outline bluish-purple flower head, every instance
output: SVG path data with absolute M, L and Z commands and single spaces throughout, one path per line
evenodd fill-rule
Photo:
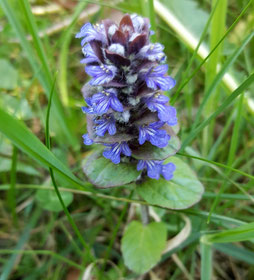
M 138 170 L 142 171 L 142 175 L 147 174 L 149 178 L 158 179 L 161 175 L 167 180 L 172 179 L 175 168 L 174 163 L 163 164 L 162 160 L 154 158 L 150 160 L 135 157 L 135 151 L 144 145 L 149 149 L 166 149 L 170 143 L 173 131 L 170 127 L 177 124 L 176 109 L 169 105 L 169 98 L 162 93 L 171 89 L 175 86 L 175 80 L 167 74 L 168 68 L 164 51 L 164 46 L 159 43 L 150 43 L 150 37 L 153 33 L 150 29 L 149 19 L 135 15 L 125 15 L 118 25 L 110 20 L 105 20 L 98 24 L 94 25 L 87 23 L 82 27 L 76 38 L 81 38 L 82 51 L 85 57 L 80 62 L 86 64 L 85 71 L 92 78 L 83 88 L 84 97 L 87 105 L 81 108 L 87 115 L 87 134 L 83 135 L 84 145 L 104 144 L 105 148 L 103 153 L 104 157 L 110 160 L 115 164 L 121 164 L 121 161 L 128 162 L 136 162 Z

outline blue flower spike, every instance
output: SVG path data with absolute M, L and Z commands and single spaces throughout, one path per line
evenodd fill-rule
M 101 144 L 105 146 L 103 156 L 116 164 L 137 164 L 137 170 L 141 171 L 141 179 L 147 177 L 158 180 L 161 176 L 168 181 L 172 179 L 176 166 L 172 163 L 163 164 L 163 160 L 159 160 L 155 157 L 149 156 L 150 150 L 158 149 L 167 149 L 172 140 L 173 131 L 171 127 L 177 124 L 177 116 L 176 109 L 169 105 L 169 98 L 162 92 L 171 90 L 175 85 L 175 80 L 167 74 L 168 70 L 163 44 L 150 42 L 150 36 L 154 33 L 150 29 L 149 19 L 140 17 L 136 14 L 130 15 L 126 14 L 118 24 L 110 20 L 105 20 L 98 24 L 86 23 L 75 37 L 81 39 L 82 50 L 84 57 L 81 61 L 85 65 L 85 71 L 91 78 L 84 88 L 83 93 L 87 105 L 81 108 L 87 116 L 87 129 L 88 133 L 83 135 L 84 145 Z M 146 148 L 148 154 L 144 157 L 139 158 L 135 157 L 135 150 Z

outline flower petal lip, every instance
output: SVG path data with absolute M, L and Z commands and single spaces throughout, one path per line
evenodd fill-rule
M 176 168 L 176 166 L 172 163 L 170 163 L 163 165 L 163 161 L 149 160 L 139 160 L 137 165 L 137 169 L 138 171 L 143 170 L 147 170 L 147 174 L 150 178 L 158 180 L 160 177 L 161 174 L 166 180 L 170 180 L 173 178 L 173 174 Z

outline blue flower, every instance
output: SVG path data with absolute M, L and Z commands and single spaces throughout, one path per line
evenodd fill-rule
M 84 53 L 85 58 L 80 61 L 82 63 L 86 64 L 90 63 L 99 62 L 99 60 L 95 53 L 94 52 L 91 46 L 89 45 L 91 44 L 86 44 L 82 49 L 83 55 Z
M 91 139 L 90 139 L 88 134 L 85 134 L 81 137 L 83 137 L 83 143 L 86 145 L 91 145 L 95 142 Z
M 93 107 L 97 114 L 101 115 L 105 113 L 111 108 L 116 111 L 121 112 L 123 112 L 123 106 L 119 100 L 118 99 L 116 93 L 117 91 L 114 89 L 106 89 L 108 90 L 104 90 L 101 92 L 97 93 L 92 96 L 91 101 Z
M 165 61 L 166 57 L 163 51 L 164 47 L 164 46 L 159 43 L 154 43 L 156 44 L 152 44 L 146 45 L 142 48 L 140 50 L 138 54 L 137 55 L 138 58 L 146 58 L 151 61 L 157 61 L 161 62 Z
M 90 65 L 85 67 L 85 71 L 86 71 L 88 75 L 92 76 L 92 81 L 91 79 L 90 84 L 94 86 L 97 85 L 105 84 L 113 80 L 117 72 L 117 68 L 115 66 L 111 65 L 104 65 L 102 64 L 99 66 Z
M 96 134 L 101 137 L 103 137 L 108 130 L 108 132 L 110 135 L 114 135 L 116 133 L 116 129 L 115 120 L 113 116 L 107 116 L 105 117 L 94 121 L 97 125 L 95 127 Z
M 176 168 L 176 166 L 172 163 L 170 163 L 163 165 L 163 161 L 149 160 L 139 160 L 138 164 L 137 165 L 137 169 L 138 171 L 146 169 L 148 177 L 152 178 L 153 179 L 159 179 L 161 174 L 166 180 L 169 180 L 173 178 L 173 174 Z
M 104 32 L 103 31 L 103 27 L 99 25 L 96 25 L 95 27 L 90 23 L 86 23 L 81 29 L 79 33 L 76 34 L 76 38 L 83 38 L 81 42 L 82 47 L 84 44 L 89 42 L 93 40 L 102 41 L 100 42 L 106 43 L 106 37 Z
M 168 144 L 169 139 L 170 141 L 170 137 L 165 130 L 160 129 L 164 124 L 164 123 L 159 121 L 159 122 L 152 123 L 148 125 L 143 125 L 139 127 L 139 144 L 141 145 L 145 143 L 145 141 L 150 141 L 152 145 L 156 146 L 160 148 L 166 147 Z
M 176 110 L 174 107 L 166 105 L 165 104 L 169 102 L 169 98 L 166 96 L 157 93 L 153 96 L 145 99 L 145 100 L 147 107 L 153 112 L 157 111 L 158 113 L 158 118 L 162 121 L 166 122 L 170 125 L 173 126 L 177 124 Z
M 120 163 L 121 157 L 119 156 L 123 153 L 126 156 L 131 156 L 131 151 L 127 143 L 126 142 L 122 142 L 118 143 L 119 142 L 112 144 L 104 144 L 104 145 L 109 147 L 104 150 L 103 155 L 104 157 L 111 160 L 114 164 L 116 164 Z
M 93 105 L 92 102 L 92 98 L 90 97 L 86 98 L 85 97 L 86 104 L 87 102 L 88 107 L 84 107 L 86 106 L 81 107 L 82 111 L 86 114 L 96 114 L 97 112 L 96 113 L 96 109 Z
M 148 87 L 153 89 L 155 90 L 160 89 L 164 91 L 172 89 L 175 85 L 175 80 L 169 76 L 165 76 L 166 73 L 168 69 L 168 65 L 159 65 L 158 67 L 152 68 L 147 72 L 147 71 L 145 68 L 142 72 L 141 70 L 141 79 L 145 80 L 146 83 Z

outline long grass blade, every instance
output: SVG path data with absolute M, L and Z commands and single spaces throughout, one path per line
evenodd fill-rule
M 254 74 L 251 74 L 232 94 L 228 97 L 226 99 L 218 108 L 215 112 L 211 115 L 196 128 L 195 128 L 183 142 L 181 150 L 185 150 L 184 149 L 197 135 L 201 130 L 205 127 L 214 119 L 228 107 L 237 97 L 241 94 L 253 83 L 254 79 Z
M 212 249 L 211 244 L 208 244 L 202 241 L 200 242 L 201 256 L 201 280 L 210 280 L 212 277 Z
M 210 49 L 213 49 L 219 41 L 225 31 L 225 26 L 227 10 L 227 0 L 220 0 L 211 24 L 210 43 Z M 222 51 L 223 41 L 216 49 L 209 59 L 206 65 L 205 88 L 208 89 L 213 82 L 216 77 L 217 71 L 217 65 L 220 65 L 222 56 Z M 213 140 L 213 130 L 215 121 L 213 119 L 208 126 L 203 130 L 202 144 L 203 155 L 207 155 Z M 206 116 L 211 114 L 215 109 L 218 102 L 217 100 L 218 96 L 218 88 L 214 87 L 213 91 L 211 91 L 206 103 L 204 107 L 204 115 Z M 213 7 L 217 2 L 214 0 L 212 0 Z M 211 95 L 214 98 L 210 98 Z
M 217 233 L 206 235 L 205 235 L 201 238 L 204 242 L 209 243 L 227 243 L 245 241 L 249 240 L 253 240 L 254 242 L 254 222 L 240 226 L 237 228 L 224 231 Z
M 62 98 L 62 101 L 65 106 L 69 106 L 68 86 L 67 85 L 67 71 L 68 53 L 71 40 L 73 36 L 73 32 L 75 25 L 78 20 L 79 16 L 84 8 L 87 6 L 87 2 L 80 2 L 75 9 L 75 11 L 73 15 L 71 24 L 68 27 L 63 34 L 60 40 L 61 41 L 60 45 L 61 47 L 59 57 L 59 82 L 58 84 Z
M 53 170 L 50 166 L 49 170 L 51 178 L 55 191 L 60 202 L 62 206 L 64 212 L 69 222 L 77 236 L 81 243 L 87 251 L 89 257 L 89 261 L 94 260 L 94 257 L 91 252 L 89 246 L 84 239 L 79 230 L 76 224 L 72 218 L 66 206 L 65 205 L 60 192 L 56 183 L 54 175 Z M 49 150 L 51 149 L 50 139 L 49 128 L 50 111 L 54 90 L 54 88 L 56 81 L 57 74 L 55 76 L 50 94 L 47 110 L 46 119 L 46 123 L 45 127 L 46 127 L 45 133 L 46 145 Z
M 0 131 L 8 138 L 18 147 L 38 162 L 44 167 L 51 167 L 70 183 L 72 185 L 78 188 L 88 189 L 91 184 L 85 184 L 78 179 L 62 162 L 55 157 L 53 153 L 49 151 L 46 147 L 20 120 L 18 120 L 7 113 L 0 107 L 0 120 L 1 118 L 0 127 Z
M 161 3 L 157 0 L 154 0 L 154 5 L 156 13 L 176 32 L 186 45 L 188 45 L 191 49 L 195 50 L 195 49 L 198 44 L 199 40 L 189 32 L 188 28 L 182 24 L 180 20 L 169 10 Z M 173 105 L 177 99 L 179 94 L 183 89 L 189 82 L 197 73 L 210 57 L 221 43 L 223 42 L 228 35 L 233 29 L 246 12 L 250 6 L 253 0 L 250 0 L 247 4 L 243 9 L 239 15 L 231 25 L 220 40 L 213 49 L 209 52 L 202 43 L 198 50 L 199 57 L 203 59 L 201 63 L 197 66 L 190 76 L 184 81 L 178 89 L 177 92 L 171 100 L 171 104 Z M 235 90 L 238 86 L 235 80 L 232 76 L 227 73 L 224 77 L 223 81 L 225 85 L 230 91 Z M 249 105 L 251 102 L 247 100 Z
M 19 225 L 18 224 L 16 210 L 16 180 L 17 162 L 17 149 L 14 145 L 13 147 L 12 158 L 12 162 L 10 180 L 10 188 L 7 194 L 7 198 L 10 210 L 11 210 L 13 221 L 15 226 Z
M 52 77 L 50 77 L 49 66 L 48 68 L 47 63 L 43 49 L 42 50 L 40 39 L 37 32 L 34 28 L 35 28 L 35 23 L 31 15 L 31 11 L 29 6 L 24 4 L 26 2 L 19 2 L 23 4 L 24 11 L 29 26 L 35 41 L 37 53 L 42 64 L 42 68 L 37 61 L 36 56 L 31 45 L 26 38 L 25 32 L 21 22 L 18 17 L 17 10 L 12 8 L 9 2 L 5 0 L 1 0 L 0 4 L 10 23 L 20 41 L 20 43 L 33 70 L 33 72 L 38 74 L 38 78 L 46 93 L 49 98 L 49 96 L 51 87 Z M 76 138 L 72 136 L 72 133 L 67 122 L 68 122 L 59 98 L 58 99 L 56 94 L 53 101 L 55 115 L 66 137 L 71 145 L 75 148 L 79 146 Z M 38 73 L 38 71 L 39 68 L 43 69 Z
M 204 98 L 200 106 L 196 115 L 193 127 L 194 128 L 196 127 L 199 121 L 205 107 L 209 99 L 217 86 L 229 68 L 235 61 L 240 54 L 253 37 L 254 36 L 254 32 L 253 32 L 247 36 L 243 41 L 242 43 L 227 60 L 223 65 L 219 72 L 214 79 L 209 88 L 205 91 Z
M 14 256 L 19 254 L 26 255 L 32 255 L 36 254 L 41 255 L 47 255 L 57 259 L 65 263 L 82 271 L 83 271 L 84 268 L 80 265 L 58 254 L 54 252 L 47 250 L 20 250 L 4 249 L 0 249 L 0 254 L 10 254 L 14 255 Z M 5 278 L 0 278 L 2 280 Z

